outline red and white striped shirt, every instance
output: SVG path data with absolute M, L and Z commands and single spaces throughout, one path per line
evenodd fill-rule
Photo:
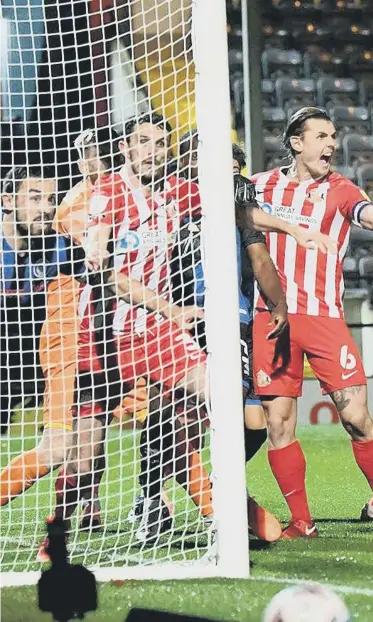
M 329 252 L 325 255 L 318 251 L 299 247 L 291 236 L 279 233 L 267 233 L 267 245 L 273 261 L 277 268 L 286 297 L 289 313 L 294 313 L 338 318 L 343 316 L 342 297 L 344 292 L 343 269 L 343 260 L 348 246 L 351 222 L 358 224 L 357 215 L 361 208 L 370 203 L 364 192 L 349 180 L 337 173 L 331 173 L 320 181 L 309 180 L 298 182 L 287 178 L 286 167 L 257 174 L 253 177 L 256 188 L 257 200 L 260 208 L 282 219 L 329 235 L 338 242 L 338 252 L 335 256 Z M 256 306 L 257 309 L 266 309 L 266 304 L 259 295 Z
M 116 271 L 142 283 L 158 295 L 168 298 L 170 293 L 170 263 L 172 252 L 183 218 L 200 211 L 200 200 L 198 187 L 195 183 L 183 180 L 175 176 L 169 176 L 162 191 L 155 191 L 147 200 L 142 189 L 131 186 L 126 165 L 118 173 L 107 175 L 100 178 L 93 193 L 90 206 L 90 220 L 107 223 L 113 226 L 114 257 L 114 267 Z M 129 339 L 135 334 L 140 334 L 163 320 L 159 313 L 149 313 L 143 306 L 134 306 L 120 299 L 116 305 L 113 324 L 114 333 L 120 335 L 123 340 Z M 86 313 L 89 291 L 81 295 L 81 312 Z

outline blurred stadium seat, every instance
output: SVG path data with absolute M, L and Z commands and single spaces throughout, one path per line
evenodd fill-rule
M 264 78 L 277 77 L 281 75 L 290 75 L 296 77 L 301 77 L 303 73 L 303 59 L 301 53 L 296 50 L 285 50 L 278 48 L 269 48 L 262 53 L 262 69 Z
M 355 288 L 359 287 L 359 273 L 358 262 L 356 258 L 352 256 L 346 256 L 344 260 L 343 267 L 343 271 L 346 287 Z
M 364 188 L 371 200 L 373 201 L 373 163 L 369 162 L 361 165 L 357 168 L 356 173 L 356 177 L 358 185 Z
M 279 159 L 283 157 L 284 155 L 282 148 L 282 140 L 281 136 L 274 134 L 263 135 L 263 143 L 265 166 L 267 167 L 270 162 L 275 158 Z
M 305 76 L 317 78 L 321 75 L 333 74 L 333 76 L 341 78 L 348 74 L 348 59 L 344 53 L 342 52 L 335 53 L 316 46 L 311 46 L 304 55 L 304 70 Z
M 263 106 L 268 107 L 276 106 L 275 87 L 274 82 L 270 79 L 263 79 L 261 85 L 262 100 Z
M 298 105 L 300 107 L 306 105 L 313 105 L 315 102 L 315 92 L 316 90 L 314 81 L 311 79 L 295 79 L 287 77 L 282 77 L 277 79 L 275 83 L 276 99 L 277 106 L 284 107 L 288 102 L 289 105 L 294 107 Z
M 368 160 L 373 164 L 373 136 L 352 134 L 348 134 L 343 137 L 342 144 L 344 163 L 346 166 L 350 166 L 357 161 L 361 163 Z
M 371 133 L 370 119 L 367 107 L 357 106 L 328 105 L 327 107 L 331 118 L 338 131 L 342 130 L 346 133 L 354 132 L 361 133 Z
M 373 282 L 373 257 L 367 256 L 366 257 L 362 257 L 359 261 L 359 275 L 360 279 L 364 279 L 369 284 Z
M 263 126 L 265 130 L 269 130 L 273 133 L 275 133 L 278 135 L 282 134 L 284 127 L 286 123 L 286 115 L 284 109 L 281 107 L 273 107 L 269 108 L 263 108 Z
M 341 104 L 347 106 L 355 105 L 360 103 L 360 92 L 358 88 L 358 83 L 353 78 L 337 78 L 326 76 L 318 78 L 316 86 L 317 94 L 317 105 L 325 107 L 328 103 Z

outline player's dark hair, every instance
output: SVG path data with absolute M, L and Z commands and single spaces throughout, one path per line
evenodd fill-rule
M 329 114 L 324 109 L 317 107 L 303 107 L 295 112 L 291 117 L 285 130 L 283 136 L 283 146 L 293 157 L 296 155 L 296 151 L 292 148 L 290 139 L 294 136 L 302 136 L 304 131 L 306 122 L 310 119 L 322 119 L 327 121 L 331 121 Z
M 95 129 L 88 129 L 80 135 L 78 137 L 75 142 L 75 146 L 84 154 L 91 147 L 95 147 L 98 151 L 98 155 L 105 168 L 105 170 L 114 172 L 122 167 L 125 160 L 123 154 L 120 152 L 119 145 L 121 138 L 120 134 L 113 128 L 107 127 Z
M 2 188 L 2 194 L 16 195 L 23 181 L 28 178 L 49 179 L 56 179 L 56 170 L 51 166 L 18 166 L 10 169 L 3 179 Z
M 130 119 L 125 123 L 124 135 L 127 143 L 129 144 L 130 142 L 131 135 L 133 135 L 135 127 L 144 124 L 151 124 L 161 128 L 166 131 L 169 136 L 172 132 L 172 128 L 169 122 L 165 120 L 163 116 L 157 113 L 153 112 L 154 113 L 147 113 L 140 116 L 137 116 Z
M 233 159 L 237 161 L 240 167 L 240 172 L 246 165 L 246 156 L 244 151 L 235 143 L 233 143 L 232 148 L 232 155 Z
M 183 134 L 180 139 L 179 146 L 179 157 L 181 157 L 191 150 L 192 146 L 192 141 L 196 136 L 198 140 L 198 132 L 196 128 L 195 128 Z

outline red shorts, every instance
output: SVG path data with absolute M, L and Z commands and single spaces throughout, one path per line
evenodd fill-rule
M 171 389 L 192 369 L 205 362 L 206 355 L 192 338 L 189 333 L 180 329 L 172 322 L 165 320 L 159 325 L 155 325 L 147 330 L 142 335 L 134 334 L 132 340 L 124 342 L 119 337 L 117 342 L 118 362 L 122 380 L 131 384 L 141 377 L 145 377 L 156 383 L 160 383 L 166 388 Z M 79 350 L 79 371 L 102 372 L 94 346 L 88 342 L 87 337 L 83 337 Z
M 258 395 L 298 397 L 302 394 L 304 355 L 306 354 L 313 372 L 319 381 L 323 394 L 328 394 L 341 389 L 356 385 L 366 385 L 366 377 L 358 349 L 344 320 L 340 318 L 335 318 L 289 314 L 289 329 L 276 340 L 266 340 L 269 329 L 270 314 L 266 310 L 257 313 L 254 319 L 253 336 L 254 349 L 253 364 L 255 390 Z

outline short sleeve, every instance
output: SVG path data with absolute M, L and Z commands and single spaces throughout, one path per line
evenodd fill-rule
M 260 232 L 245 228 L 242 230 L 241 239 L 242 248 L 245 249 L 249 246 L 253 244 L 259 243 L 266 244 L 266 240 L 264 235 Z
M 338 200 L 339 210 L 342 215 L 351 222 L 360 226 L 360 214 L 365 207 L 371 205 L 372 203 L 365 191 L 351 182 L 338 188 Z

